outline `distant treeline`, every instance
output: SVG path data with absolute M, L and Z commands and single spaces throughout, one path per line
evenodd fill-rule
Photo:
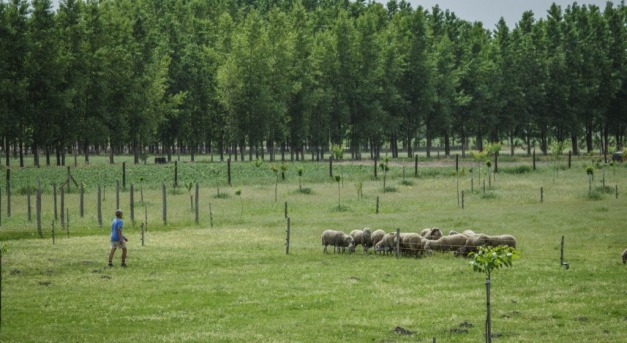
M 114 153 L 131 150 L 137 163 L 147 153 L 171 154 L 175 147 L 193 154 L 208 152 L 238 154 L 242 160 L 257 158 L 261 151 L 269 158 L 303 159 L 306 153 L 322 159 L 332 143 L 347 145 L 354 160 L 367 153 L 374 158 L 385 145 L 396 158 L 400 150 L 411 157 L 419 144 L 429 156 L 435 141 L 449 155 L 451 146 L 462 145 L 462 150 L 483 148 L 484 142 L 506 142 L 511 149 L 523 147 L 529 154 L 536 145 L 545 154 L 553 142 L 564 142 L 574 154 L 598 148 L 606 152 L 622 146 L 627 124 L 627 12 L 624 5 L 608 2 L 605 8 L 574 4 L 565 8 L 551 5 L 544 19 L 526 11 L 512 29 L 502 19 L 493 31 L 479 22 L 469 22 L 442 8 L 413 8 L 405 1 L 374 2 L 338 0 L 62 0 L 55 10 L 49 0 L 0 0 L 0 129 L 6 165 L 11 157 L 32 153 L 36 165 L 41 165 L 40 153 L 62 165 L 68 152 L 79 152 L 89 159 L 89 151 L 107 149 L 112 163 Z

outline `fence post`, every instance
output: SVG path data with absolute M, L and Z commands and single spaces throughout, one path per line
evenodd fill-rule
M 464 209 L 464 192 L 462 189 L 461 194 L 461 208 Z
M 540 203 L 543 203 L 543 187 L 541 187 L 540 190 Z
M 284 218 L 288 218 L 288 203 L 289 202 L 285 201 L 284 206 Z
M 64 186 L 60 187 L 60 216 L 61 226 L 64 227 L 65 225 L 65 216 L 64 197 Z
M 66 215 L 66 226 L 67 238 L 71 237 L 70 236 L 70 223 L 69 210 L 68 208 Z
M 7 203 L 7 215 L 10 219 L 11 215 L 11 187 L 10 178 L 11 170 L 9 169 L 7 169 L 6 179 L 6 183 Z
M 198 182 L 196 182 L 195 187 L 195 197 L 194 202 L 195 200 L 195 223 L 198 224 L 199 222 L 199 186 Z
M 615 196 L 617 200 L 618 198 L 618 185 L 615 185 Z
M 142 223 L 141 226 L 141 238 L 142 246 L 144 246 L 145 231 L 144 230 L 144 223 Z
M 287 217 L 287 221 L 286 240 L 286 254 L 289 254 L 290 238 L 290 227 L 291 221 L 289 217 Z
M 41 217 L 42 206 L 41 197 L 41 185 L 39 181 L 37 182 L 36 197 L 36 214 L 37 228 L 40 238 L 43 238 L 42 226 Z
M 55 245 L 55 228 L 54 221 L 52 221 L 51 233 L 52 239 L 52 244 Z
M 29 223 L 31 220 L 31 201 L 30 186 L 27 186 L 27 219 Z
M 209 213 L 210 223 L 210 227 L 213 227 L 213 217 L 211 204 L 209 202 Z
M 564 267 L 567 271 L 569 268 L 569 264 L 565 262 L 564 261 L 564 236 L 562 236 L 561 239 L 560 259 L 560 265 Z
M 415 161 L 414 165 L 415 163 L 414 169 L 415 167 L 415 177 L 418 177 L 418 163 L 419 157 L 418 159 L 418 154 L 415 154 Z
M 231 158 L 227 159 L 227 179 L 228 185 L 231 185 Z
M 119 209 L 120 207 L 120 185 L 119 180 L 116 180 L 116 209 Z
M 71 187 L 70 183 L 71 179 L 70 166 L 68 166 L 67 169 L 67 181 L 66 179 L 67 187 L 67 192 L 70 193 L 71 193 Z
M 133 183 L 131 183 L 130 188 L 130 218 L 133 223 L 135 221 L 134 216 L 134 187 Z
M 329 176 L 332 177 L 333 177 L 333 155 L 330 155 L 329 158 Z
M 164 225 L 167 225 L 167 204 L 166 191 L 166 187 L 164 183 L 162 183 L 162 200 L 163 204 L 162 209 L 162 214 Z
M 455 168 L 457 175 L 459 172 L 459 154 L 456 154 L 455 157 Z
M 174 186 L 175 188 L 178 187 L 178 161 L 175 161 L 174 164 Z
M 54 214 L 54 219 L 57 220 L 58 218 L 57 196 L 56 182 L 52 184 L 53 188 L 53 196 Z
M 79 205 L 80 213 L 79 212 L 80 216 L 82 219 L 84 216 L 84 189 L 83 184 L 81 181 L 80 188 L 80 207 Z
M 379 212 L 379 196 L 377 196 L 376 201 L 376 214 L 380 213 Z
M 122 164 L 122 183 L 123 189 L 126 189 L 126 164 L 125 160 Z
M 98 185 L 97 198 L 97 212 L 99 228 L 100 226 L 102 229 L 103 223 L 102 213 L 101 198 L 101 187 L 102 186 Z
M 374 178 L 376 179 L 378 178 L 377 169 L 377 158 L 375 155 L 374 160 Z

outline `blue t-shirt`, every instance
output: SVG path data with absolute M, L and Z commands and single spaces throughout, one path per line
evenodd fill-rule
M 120 241 L 121 237 L 118 236 L 118 226 L 121 232 L 123 226 L 123 222 L 122 219 L 116 217 L 113 221 L 111 227 L 111 240 L 112 242 L 116 242 Z

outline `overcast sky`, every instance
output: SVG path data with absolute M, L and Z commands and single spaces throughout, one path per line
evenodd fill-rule
M 419 6 L 429 9 L 438 4 L 441 9 L 453 11 L 456 16 L 462 19 L 470 21 L 479 21 L 483 22 L 485 28 L 493 30 L 502 16 L 511 30 L 515 25 L 522 17 L 522 13 L 526 11 L 531 10 L 534 14 L 535 19 L 546 18 L 546 14 L 552 3 L 556 3 L 559 7 L 560 5 L 564 11 L 568 5 L 572 5 L 574 0 L 569 1 L 561 0 L 550 1 L 546 0 L 405 0 L 411 3 L 414 10 Z M 581 0 L 577 2 L 579 6 L 586 5 L 595 5 L 604 10 L 607 0 Z M 615 8 L 620 2 L 620 0 L 613 1 Z M 382 0 L 385 4 L 388 0 Z
M 419 6 L 430 9 L 437 4 L 444 10 L 448 9 L 456 14 L 459 18 L 470 21 L 479 21 L 483 22 L 485 28 L 493 30 L 501 17 L 505 19 L 510 29 L 513 29 L 515 25 L 522 17 L 522 13 L 528 10 L 533 11 L 535 19 L 546 18 L 546 14 L 552 3 L 555 3 L 564 9 L 575 1 L 557 0 L 553 1 L 547 0 L 407 0 L 415 10 Z M 580 5 L 596 5 L 604 10 L 607 0 L 580 0 L 576 2 Z M 58 2 L 61 0 L 52 0 L 54 8 L 58 8 Z M 621 0 L 613 0 L 615 7 L 619 4 Z M 375 0 L 385 4 L 388 0 Z

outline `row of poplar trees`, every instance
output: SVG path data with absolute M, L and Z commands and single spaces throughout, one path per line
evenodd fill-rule
M 262 151 L 271 158 L 304 159 L 306 154 L 322 159 L 330 144 L 345 144 L 354 159 L 377 155 L 383 146 L 396 158 L 401 151 L 412 157 L 418 144 L 430 155 L 436 146 L 448 155 L 453 146 L 481 149 L 484 142 L 500 142 L 530 150 L 537 145 L 545 154 L 552 139 L 569 144 L 574 153 L 621 146 L 627 125 L 627 12 L 623 2 L 602 8 L 573 4 L 564 8 L 552 4 L 541 19 L 526 11 L 511 29 L 503 19 L 492 29 L 479 22 L 470 22 L 443 8 L 414 8 L 404 0 L 384 3 L 342 0 L 61 0 L 57 5 L 48 0 L 0 0 L 0 129 L 6 166 L 14 155 L 24 165 L 24 154 L 33 154 L 35 165 L 65 162 L 65 154 L 81 152 L 88 163 L 90 152 L 108 150 L 112 164 L 114 152 L 131 151 L 137 164 L 149 152 L 171 155 L 174 148 L 185 149 L 192 155 L 209 151 L 252 160 Z

